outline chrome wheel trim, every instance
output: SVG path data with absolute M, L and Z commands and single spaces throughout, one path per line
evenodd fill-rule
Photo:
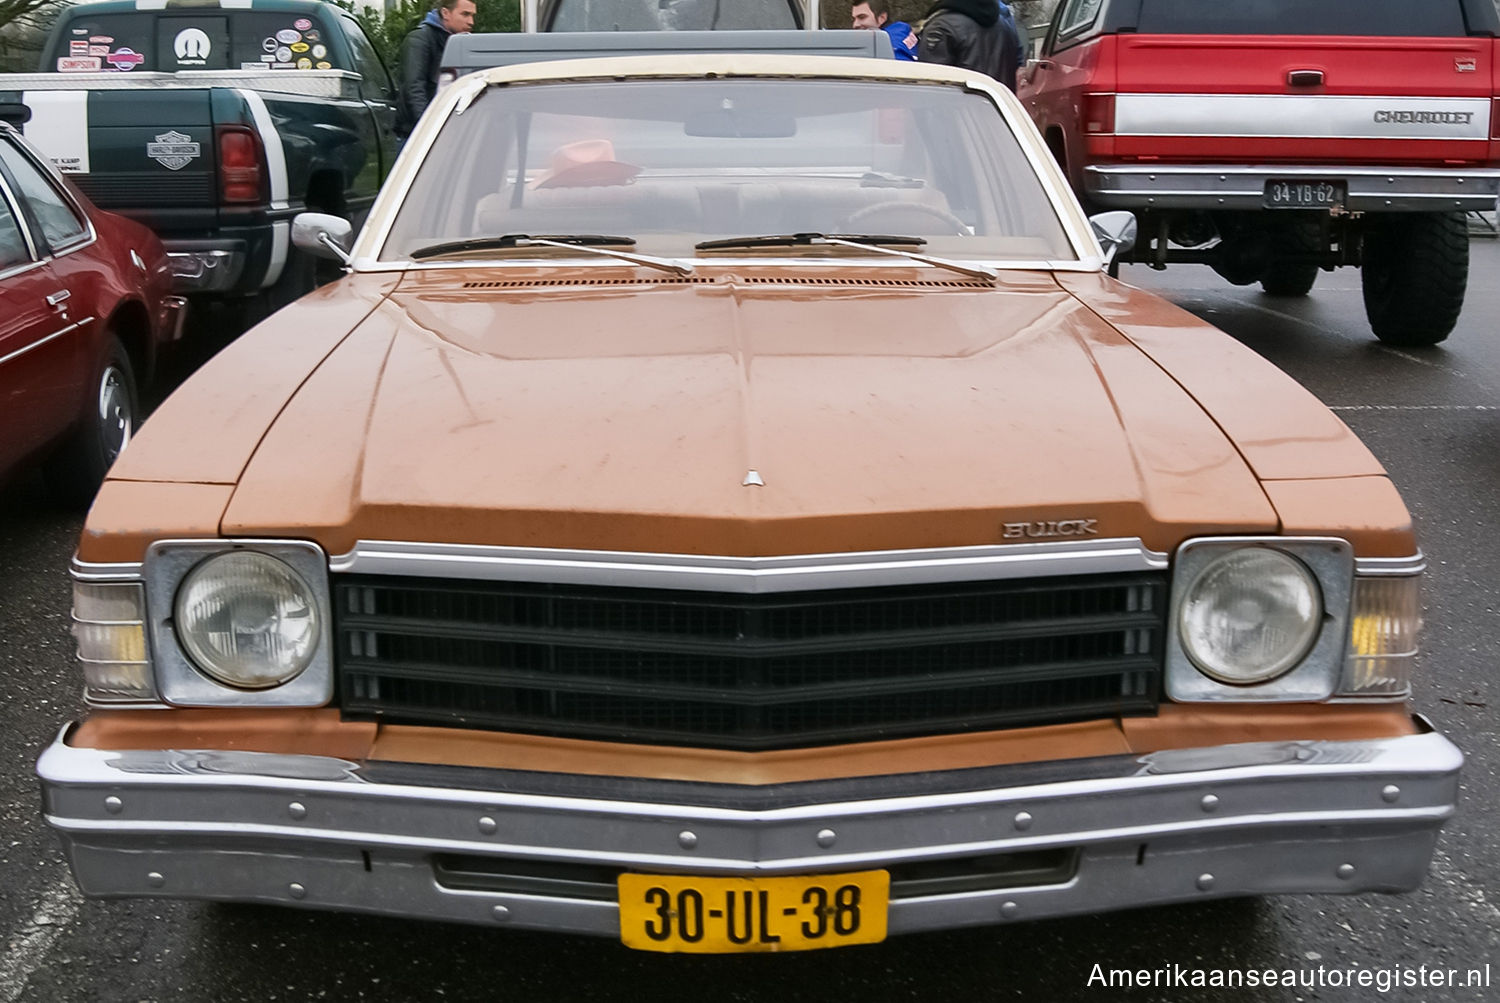
M 111 363 L 105 369 L 98 388 L 97 417 L 100 440 L 106 463 L 111 463 L 127 447 L 135 427 L 135 420 L 131 396 L 124 372 Z

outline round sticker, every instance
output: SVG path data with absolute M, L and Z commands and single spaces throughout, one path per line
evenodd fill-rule
M 321 61 L 316 64 L 316 69 L 323 70 L 327 70 L 332 68 L 330 63 L 326 61 Z
M 278 41 L 284 44 L 290 44 L 301 40 L 301 34 L 297 31 L 289 29 L 284 29 L 277 32 L 276 37 Z
M 311 52 L 314 59 L 324 59 L 327 55 L 327 50 L 325 46 L 319 44 L 312 47 Z
M 284 46 L 277 49 L 275 56 L 277 62 L 289 62 L 292 57 L 291 49 Z
M 303 33 L 303 39 L 311 43 L 312 42 L 318 42 L 320 39 L 320 33 L 316 30 L 311 30 Z
M 309 45 L 304 42 L 295 42 L 289 48 L 294 52 L 301 53 L 309 51 Z
M 261 45 L 264 52 L 269 53 L 274 53 L 278 47 L 278 41 L 273 37 L 265 37 L 262 41 Z
M 205 62 L 212 49 L 211 41 L 207 33 L 197 27 L 190 27 L 178 33 L 173 44 L 173 49 L 179 63 L 198 64 Z
M 309 19 L 303 18 L 295 21 L 293 25 L 296 30 L 305 31 L 312 27 L 312 23 Z
M 304 57 L 297 60 L 297 69 L 312 69 L 312 61 L 305 57 Z

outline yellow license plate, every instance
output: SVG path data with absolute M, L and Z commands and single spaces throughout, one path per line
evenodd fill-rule
M 662 952 L 727 953 L 808 950 L 883 941 L 887 933 L 889 876 L 885 870 L 842 874 L 754 878 L 624 874 L 617 878 L 622 942 L 633 949 Z

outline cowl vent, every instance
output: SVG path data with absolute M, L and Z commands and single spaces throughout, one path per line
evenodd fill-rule
M 794 275 L 780 276 L 722 276 L 602 277 L 536 278 L 474 281 L 467 281 L 462 284 L 462 289 L 514 289 L 702 285 L 724 284 L 866 288 L 993 289 L 993 284 L 980 280 L 947 279 L 943 280 Z

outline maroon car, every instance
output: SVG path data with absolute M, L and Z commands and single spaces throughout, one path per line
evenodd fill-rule
M 27 459 L 43 459 L 51 486 L 67 501 L 87 501 L 139 422 L 137 380 L 149 379 L 159 346 L 179 335 L 184 301 L 169 295 L 170 276 L 161 244 L 147 228 L 94 207 L 26 144 L 16 130 L 0 121 L 0 479 Z

